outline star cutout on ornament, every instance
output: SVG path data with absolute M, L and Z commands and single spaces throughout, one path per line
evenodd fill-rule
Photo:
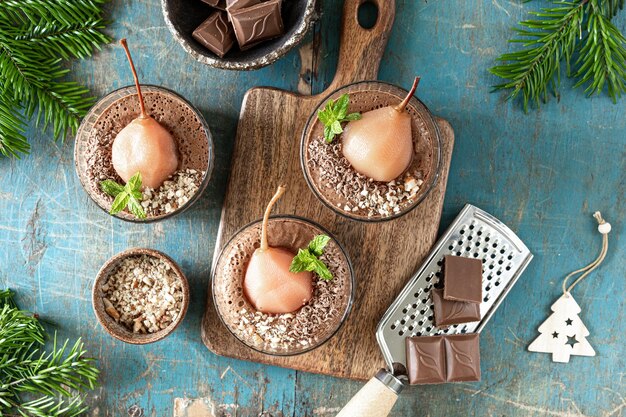
M 566 325 L 571 326 L 573 321 L 571 321 L 573 320 L 568 318 L 566 321 Z
M 559 335 L 558 332 L 557 333 L 556 331 L 552 333 L 552 337 L 554 338 L 558 338 Z
M 570 345 L 573 349 L 576 343 L 580 343 L 576 340 L 575 336 L 567 336 L 567 340 L 566 345 Z

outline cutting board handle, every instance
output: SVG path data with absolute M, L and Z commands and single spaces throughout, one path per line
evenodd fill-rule
M 376 79 L 379 67 L 395 17 L 395 0 L 345 0 L 343 12 L 338 63 L 335 76 L 327 91 L 331 92 L 347 84 L 359 81 Z M 367 29 L 362 27 L 358 21 L 358 11 L 361 5 L 367 2 L 372 3 L 378 8 L 378 14 L 376 22 L 372 28 Z

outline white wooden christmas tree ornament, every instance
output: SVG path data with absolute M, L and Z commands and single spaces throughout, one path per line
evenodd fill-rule
M 570 293 L 562 295 L 552 306 L 551 309 L 553 313 L 539 328 L 540 335 L 528 346 L 528 351 L 537 352 L 552 353 L 552 358 L 554 362 L 569 362 L 570 355 L 591 356 L 595 356 L 595 352 L 585 337 L 589 336 L 589 332 L 578 315 L 581 311 L 579 306 Z
M 552 313 L 541 325 L 538 329 L 540 334 L 528 347 L 528 351 L 535 352 L 552 353 L 552 358 L 554 362 L 568 363 L 571 355 L 586 356 L 595 356 L 595 351 L 587 340 L 589 333 L 579 316 L 581 309 L 571 294 L 572 289 L 595 269 L 605 259 L 608 249 L 608 234 L 611 229 L 611 225 L 603 220 L 600 212 L 595 212 L 594 216 L 598 222 L 598 231 L 602 234 L 603 240 L 601 252 L 597 259 L 590 264 L 569 274 L 563 281 L 563 294 L 551 307 Z M 582 273 L 568 288 L 567 284 L 570 277 Z

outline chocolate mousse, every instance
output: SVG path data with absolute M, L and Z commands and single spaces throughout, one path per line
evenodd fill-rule
M 142 90 L 147 113 L 170 132 L 176 142 L 179 160 L 179 167 L 158 189 L 143 188 L 141 203 L 149 220 L 154 220 L 176 211 L 195 199 L 206 186 L 211 165 L 210 133 L 201 115 L 186 101 L 175 93 L 163 88 L 152 86 L 143 86 Z M 75 154 L 76 168 L 84 188 L 99 206 L 109 212 L 114 198 L 101 190 L 101 181 L 110 180 L 125 184 L 113 167 L 111 156 L 113 143 L 118 133 L 134 119 L 140 112 L 139 100 L 134 87 L 127 87 L 111 93 L 94 106 L 83 122 L 77 134 Z M 120 218 L 136 220 L 135 216 L 126 210 L 116 214 Z
M 340 134 L 330 143 L 324 140 L 324 124 L 317 118 L 317 111 L 311 116 L 303 133 L 301 147 L 302 165 L 307 182 L 317 196 L 328 206 L 339 213 L 358 220 L 381 220 L 394 218 L 406 213 L 419 204 L 434 184 L 438 176 L 440 163 L 440 141 L 437 127 L 431 114 L 421 102 L 414 98 L 408 102 L 405 110 L 411 117 L 411 134 L 413 142 L 413 154 L 407 169 L 396 178 L 390 181 L 376 181 L 356 171 L 344 156 L 342 150 L 342 138 L 344 134 Z M 350 85 L 337 91 L 319 105 L 318 109 L 324 109 L 329 100 L 337 100 L 342 94 L 349 94 L 349 113 L 363 113 L 389 106 L 397 106 L 407 94 L 401 88 L 378 82 L 363 82 Z
M 311 299 L 297 311 L 283 314 L 271 314 L 257 311 L 244 294 L 243 283 L 247 268 L 253 253 L 260 246 L 262 222 L 258 221 L 247 226 L 234 236 L 223 249 L 214 267 L 213 276 L 213 296 L 217 311 L 226 327 L 239 339 L 247 345 L 261 352 L 280 355 L 298 354 L 315 348 L 332 336 L 339 328 L 345 319 L 350 309 L 353 293 L 353 280 L 352 271 L 348 258 L 337 242 L 331 238 L 320 258 L 326 265 L 332 275 L 332 279 L 326 280 L 313 273 L 313 294 Z M 327 234 L 323 229 L 306 220 L 294 217 L 274 217 L 269 220 L 267 234 L 270 247 L 287 249 L 295 255 L 299 249 L 305 248 L 315 236 Z

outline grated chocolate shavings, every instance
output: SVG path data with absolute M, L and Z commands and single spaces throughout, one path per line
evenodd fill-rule
M 321 140 L 312 140 L 308 147 L 310 158 L 307 162 L 310 168 L 318 172 L 320 187 L 330 188 L 336 198 L 336 206 L 341 210 L 369 217 L 388 217 L 400 213 L 409 206 L 413 204 L 420 188 L 423 183 L 421 171 L 408 172 L 396 179 L 389 182 L 378 182 L 355 171 L 343 155 L 341 141 L 335 141 L 329 145 Z
M 292 347 L 304 348 L 316 344 L 318 335 L 326 333 L 327 328 L 334 325 L 343 311 L 339 311 L 336 307 L 341 305 L 341 299 L 345 297 L 343 290 L 335 278 L 329 281 L 324 280 L 315 275 L 313 276 L 318 279 L 314 282 L 313 296 L 309 303 L 296 312 L 276 315 L 250 310 L 244 307 L 239 312 L 239 319 L 237 330 L 242 333 L 247 340 L 260 347 L 270 347 L 274 349 L 288 349 Z M 320 258 L 331 267 L 332 263 L 323 254 Z

